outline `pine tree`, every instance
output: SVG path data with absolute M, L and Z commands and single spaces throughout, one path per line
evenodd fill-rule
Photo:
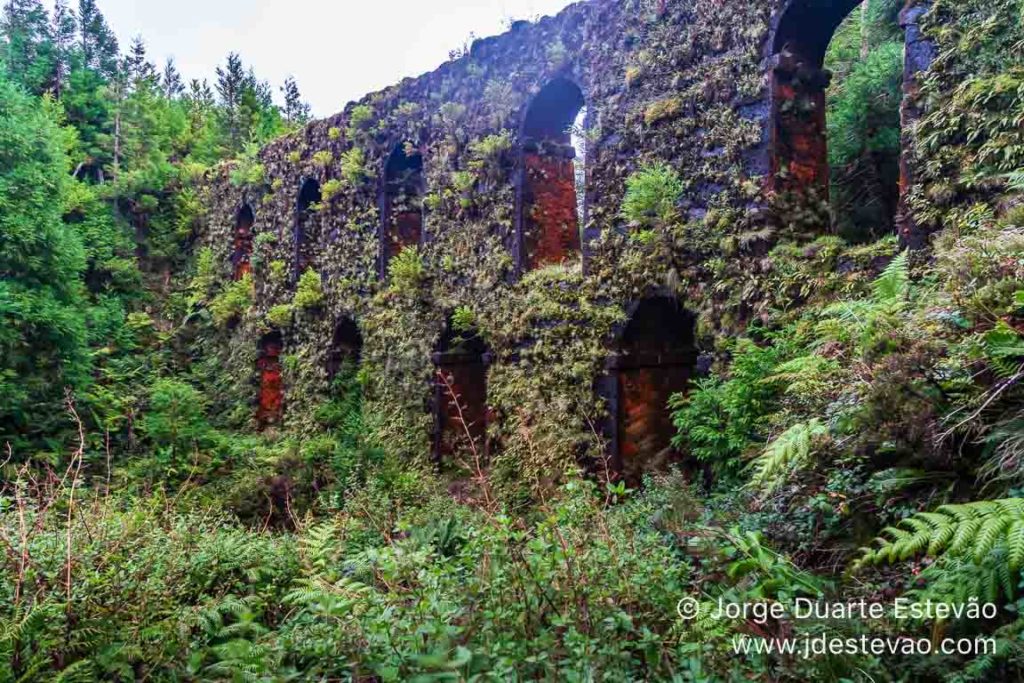
M 129 86 L 134 90 L 156 84 L 158 80 L 156 68 L 148 59 L 145 44 L 141 36 L 136 36 L 133 40 L 128 52 L 123 61 L 124 75 Z
M 292 75 L 286 78 L 284 85 L 281 90 L 284 95 L 284 116 L 289 125 L 294 126 L 298 126 L 306 123 L 309 119 L 311 110 L 309 105 L 303 101 L 296 82 Z
M 4 58 L 10 78 L 37 94 L 42 93 L 49 84 L 53 67 L 53 45 L 47 13 L 39 0 L 10 0 L 4 5 L 0 23 L 0 38 L 2 38 Z
M 165 64 L 161 80 L 161 87 L 165 96 L 169 99 L 176 99 L 184 93 L 185 87 L 181 76 L 176 67 L 173 57 L 169 57 Z
M 56 0 L 52 14 L 50 29 L 53 45 L 53 62 L 52 85 L 53 91 L 58 100 L 62 95 L 65 84 L 69 76 L 71 68 L 73 44 L 77 33 L 77 21 L 74 13 L 68 5 L 67 0 Z
M 78 13 L 82 56 L 85 68 L 93 69 L 106 78 L 112 77 L 117 73 L 119 49 L 116 37 L 97 6 L 95 0 L 79 0 L 79 9 Z
M 85 268 L 85 255 L 79 237 L 62 221 L 69 181 L 63 134 L 46 106 L 37 98 L 28 97 L 0 74 L 0 137 L 3 141 L 4 163 L 0 163 L 0 277 L 0 442 L 9 441 L 16 446 L 59 430 L 64 386 L 82 388 L 89 379 L 85 317 L 81 275 Z
M 230 149 L 234 152 L 240 151 L 244 140 L 243 134 L 242 103 L 249 83 L 241 58 L 237 53 L 232 52 L 228 55 L 226 64 L 224 68 L 218 66 L 216 70 L 217 78 L 216 89 L 220 100 L 222 121 Z

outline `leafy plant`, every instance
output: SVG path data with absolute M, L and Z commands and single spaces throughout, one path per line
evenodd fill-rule
M 311 268 L 303 272 L 298 281 L 295 296 L 293 300 L 294 306 L 298 308 L 315 308 L 322 305 L 324 301 L 324 295 L 320 273 Z
M 793 425 L 770 443 L 761 454 L 751 465 L 752 476 L 749 485 L 764 495 L 771 494 L 786 483 L 793 474 L 802 468 L 806 467 L 817 449 L 818 445 L 828 434 L 828 428 L 817 419 L 809 422 Z
M 250 273 L 246 273 L 238 280 L 227 285 L 221 293 L 210 300 L 208 307 L 216 324 L 223 326 L 235 321 L 251 308 L 254 300 L 254 286 L 252 277 Z
M 683 182 L 677 171 L 661 161 L 647 164 L 626 179 L 626 191 L 620 214 L 634 226 L 641 229 L 663 228 L 676 220 L 677 216 L 676 205 L 683 191 Z

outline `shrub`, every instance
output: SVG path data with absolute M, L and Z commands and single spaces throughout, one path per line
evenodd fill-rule
M 218 295 L 209 302 L 209 309 L 216 324 L 222 326 L 230 324 L 238 320 L 252 305 L 254 298 L 254 287 L 251 273 L 246 273 L 240 280 L 231 283 Z
M 325 168 L 331 164 L 334 160 L 333 153 L 328 150 L 320 150 L 313 155 L 312 159 L 313 163 L 322 168 Z
M 349 120 L 350 127 L 357 129 L 363 129 L 367 128 L 374 118 L 373 108 L 365 104 L 361 104 L 354 107 L 350 115 Z
M 388 265 L 388 272 L 392 288 L 398 291 L 409 292 L 417 289 L 425 275 L 425 267 L 417 246 L 408 246 L 391 259 Z
M 368 176 L 365 164 L 365 154 L 362 149 L 356 147 L 347 151 L 342 155 L 341 162 L 341 175 L 350 185 L 355 186 L 361 185 Z
M 320 273 L 312 269 L 307 269 L 300 277 L 298 282 L 295 296 L 293 302 L 296 307 L 301 308 L 314 308 L 323 304 L 324 300 L 324 296 Z
M 278 304 L 268 309 L 266 317 L 268 322 L 275 328 L 286 328 L 291 325 L 294 308 L 293 304 Z
M 671 223 L 677 218 L 676 205 L 683 191 L 683 183 L 677 171 L 664 162 L 647 163 L 638 171 L 630 175 L 626 181 L 626 191 L 620 214 L 636 228 L 647 229 L 662 227 Z
M 322 185 L 321 190 L 322 201 L 325 203 L 329 201 L 343 189 L 344 185 L 339 179 L 332 178 L 328 180 Z

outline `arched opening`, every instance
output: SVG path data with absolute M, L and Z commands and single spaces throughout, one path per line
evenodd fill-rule
M 520 179 L 518 194 L 516 249 L 520 270 L 526 271 L 547 265 L 561 263 L 574 257 L 580 250 L 580 219 L 585 203 L 577 192 L 578 183 L 585 178 L 585 173 L 578 175 L 577 154 L 574 142 L 579 145 L 584 137 L 573 133 L 582 128 L 581 114 L 584 118 L 585 99 L 579 87 L 565 78 L 557 78 L 544 87 L 534 98 L 527 111 L 520 134 Z
M 899 161 L 904 41 L 898 18 L 903 0 L 791 0 L 778 18 L 772 38 L 771 95 L 772 99 L 771 152 L 771 181 L 774 191 L 795 194 L 831 207 L 835 230 L 856 242 L 892 232 L 900 196 Z
M 381 244 L 381 277 L 385 277 L 389 261 L 406 247 L 419 245 L 423 235 L 423 199 L 424 189 L 422 156 L 411 143 L 402 143 L 395 148 L 389 158 L 385 168 L 383 188 Z
M 244 204 L 238 212 L 236 217 L 232 258 L 233 268 L 233 279 L 237 281 L 251 271 L 251 260 L 253 245 L 253 236 L 252 231 L 254 224 L 254 214 L 249 204 Z
M 312 265 L 312 254 L 309 242 L 309 232 L 312 219 L 322 200 L 320 185 L 318 181 L 312 178 L 308 178 L 303 182 L 297 199 L 294 241 L 295 246 L 294 261 L 295 265 L 293 276 L 296 281 L 306 269 Z
M 695 316 L 681 306 L 674 297 L 660 296 L 641 300 L 617 339 L 613 353 L 607 362 L 606 391 L 610 409 L 610 467 L 629 483 L 638 483 L 645 472 L 662 467 L 677 456 L 671 445 L 675 431 L 668 405 L 671 395 L 687 392 L 697 359 L 695 342 Z
M 283 340 L 280 332 L 274 331 L 263 336 L 260 340 L 258 347 L 257 368 L 259 388 L 256 417 L 258 428 L 263 429 L 280 423 L 283 416 L 284 399 L 281 356 L 283 349 Z
M 485 458 L 487 454 L 487 430 L 489 417 L 487 403 L 487 372 L 490 356 L 486 343 L 475 328 L 458 324 L 450 319 L 433 355 L 434 375 L 434 457 L 439 466 L 456 460 L 461 456 Z
M 333 381 L 341 376 L 352 377 L 358 368 L 361 357 L 363 342 L 361 334 L 356 323 L 351 318 L 343 317 L 337 323 L 334 330 L 326 362 L 326 369 L 329 380 Z

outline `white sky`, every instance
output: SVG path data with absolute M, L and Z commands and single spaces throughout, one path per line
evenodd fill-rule
M 568 0 L 248 0 L 99 0 L 98 4 L 125 49 L 136 34 L 144 37 L 151 58 L 161 70 L 166 57 L 173 55 L 184 78 L 208 78 L 213 83 L 215 66 L 223 63 L 228 51 L 239 51 L 245 64 L 255 68 L 258 77 L 273 84 L 276 93 L 287 75 L 294 75 L 305 100 L 312 104 L 314 116 L 323 117 L 341 110 L 346 103 L 405 78 L 433 70 L 447 59 L 449 50 L 462 46 L 471 33 L 481 38 L 503 32 L 511 19 L 528 19 L 555 13 L 570 4 Z

